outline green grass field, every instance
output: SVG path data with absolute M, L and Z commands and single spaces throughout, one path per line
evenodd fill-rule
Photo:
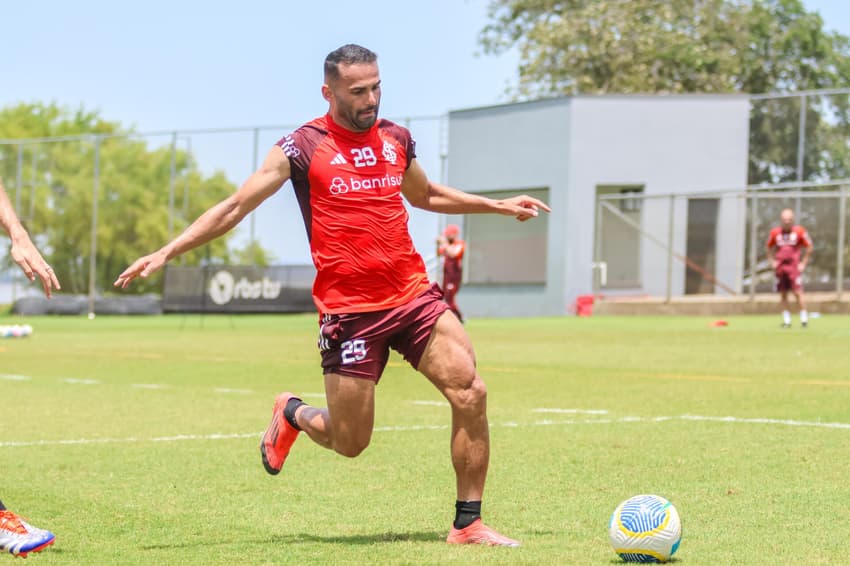
M 706 318 L 561 318 L 471 321 L 468 325 L 489 390 L 492 454 L 484 510 L 486 522 L 524 543 L 519 549 L 448 546 L 443 542 L 453 516 L 454 480 L 448 453 L 449 411 L 431 385 L 394 355 L 378 389 L 376 429 L 371 446 L 357 459 L 345 459 L 300 438 L 279 477 L 265 474 L 257 448 L 276 394 L 289 388 L 314 404 L 323 404 L 315 316 L 192 316 L 0 319 L 0 324 L 29 322 L 36 330 L 31 338 L 0 340 L 0 500 L 57 536 L 56 545 L 29 559 L 41 564 L 617 564 L 606 533 L 609 515 L 620 501 L 638 493 L 657 493 L 673 501 L 683 519 L 683 541 L 674 561 L 679 564 L 846 564 L 850 516 L 850 318 L 834 316 L 814 320 L 809 329 L 781 330 L 778 316 L 730 318 L 727 328 L 711 328 Z

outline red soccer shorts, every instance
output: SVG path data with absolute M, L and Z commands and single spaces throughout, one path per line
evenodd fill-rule
M 363 313 L 341 314 L 325 314 L 320 322 L 319 345 L 322 357 L 322 367 L 325 374 L 334 373 L 378 382 L 387 363 L 390 347 L 401 353 L 412 367 L 417 368 L 428 342 L 432 330 L 438 318 L 448 309 L 438 285 L 433 284 L 427 291 L 408 303 L 392 309 Z
M 791 291 L 796 293 L 802 291 L 802 286 L 801 275 L 796 265 L 788 264 L 783 264 L 777 267 L 775 274 L 776 278 L 775 288 L 779 292 Z

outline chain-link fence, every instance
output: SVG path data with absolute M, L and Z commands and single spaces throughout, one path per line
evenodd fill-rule
M 749 150 L 748 184 L 777 184 L 791 182 L 817 182 L 832 179 L 842 179 L 850 177 L 850 147 L 847 142 L 850 137 L 850 88 L 840 88 L 782 94 L 751 95 L 750 99 Z
M 847 239 L 849 180 L 831 183 L 805 184 L 792 183 L 769 187 L 751 187 L 733 191 L 647 195 L 637 192 L 600 195 L 597 200 L 595 266 L 595 290 L 600 293 L 662 297 L 668 299 L 685 295 L 751 295 L 773 291 L 774 275 L 767 257 L 766 244 L 770 230 L 779 224 L 780 212 L 788 207 L 795 212 L 795 222 L 807 229 L 814 243 L 812 258 L 802 277 L 806 291 L 834 292 L 839 296 L 850 287 L 847 270 L 850 254 Z
M 844 291 L 847 265 L 845 183 L 822 184 L 823 179 L 850 177 L 849 129 L 850 89 L 751 97 L 749 189 L 691 194 L 684 178 L 681 193 L 659 196 L 629 189 L 620 194 L 599 194 L 595 235 L 595 290 L 611 293 L 642 294 L 666 297 L 702 294 L 751 294 L 768 290 L 773 282 L 764 252 L 764 239 L 784 206 L 796 210 L 798 222 L 808 228 L 816 243 L 813 260 L 804 277 L 808 289 Z M 231 192 L 257 167 L 270 147 L 298 124 L 271 126 L 184 130 L 134 134 L 103 134 L 0 141 L 0 173 L 17 211 L 60 277 L 65 292 L 87 295 L 91 306 L 98 295 L 111 291 L 111 283 L 130 261 L 157 248 L 184 229 L 199 213 Z M 311 263 L 304 228 L 292 191 L 286 186 L 248 217 L 227 239 L 213 242 L 177 260 L 178 265 L 301 265 Z M 411 129 L 418 143 L 418 158 L 432 179 L 446 180 L 448 115 L 394 119 Z M 434 241 L 441 219 L 411 208 L 410 228 L 416 245 L 434 272 Z M 0 304 L 39 290 L 5 260 L 0 266 Z M 162 278 L 134 282 L 135 292 L 160 291 Z
M 0 176 L 20 217 L 59 276 L 64 292 L 87 295 L 92 306 L 97 296 L 111 290 L 111 283 L 130 261 L 157 248 L 178 234 L 207 208 L 233 192 L 257 168 L 275 142 L 299 124 L 251 127 L 185 130 L 136 134 L 101 134 L 0 141 Z M 227 238 L 212 242 L 176 261 L 182 265 L 207 265 L 214 262 L 235 265 L 299 265 L 311 263 L 304 225 L 289 183 L 242 222 Z M 447 115 L 394 119 L 410 129 L 417 141 L 418 159 L 433 180 L 445 179 Z M 11 302 L 24 295 L 38 293 L 39 287 L 28 282 L 3 251 L 0 267 L 0 303 Z M 436 217 L 412 209 L 410 225 L 414 242 L 426 258 L 432 254 L 439 221 Z M 136 281 L 134 291 L 158 291 L 162 283 L 160 275 L 148 281 Z

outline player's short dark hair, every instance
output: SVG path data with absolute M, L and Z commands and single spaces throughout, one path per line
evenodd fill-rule
M 328 54 L 324 63 L 324 74 L 326 82 L 331 78 L 335 79 L 339 77 L 339 65 L 343 63 L 344 65 L 374 63 L 377 59 L 377 54 L 367 48 L 354 44 L 346 44 Z

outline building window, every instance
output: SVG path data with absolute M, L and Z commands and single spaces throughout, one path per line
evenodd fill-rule
M 643 191 L 643 187 L 630 187 L 628 188 L 621 188 L 619 192 L 622 197 L 619 201 L 620 210 L 625 213 L 638 213 L 641 211 L 643 199 L 641 198 Z
M 546 284 L 548 215 L 544 213 L 534 219 L 521 223 L 511 217 L 499 215 L 480 215 L 472 214 L 465 217 L 464 232 L 467 248 L 464 275 L 465 282 L 469 284 Z M 506 191 L 496 191 L 477 193 L 490 198 L 502 199 L 519 194 L 525 194 L 549 202 L 549 189 L 522 189 Z

